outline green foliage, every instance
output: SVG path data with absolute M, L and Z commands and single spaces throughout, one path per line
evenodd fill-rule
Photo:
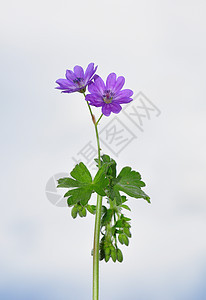
M 105 177 L 109 164 L 104 164 L 98 171 L 93 181 L 92 182 L 92 177 L 89 171 L 85 165 L 81 162 L 77 164 L 70 174 L 74 178 L 65 177 L 67 178 L 62 178 L 58 180 L 58 187 L 65 188 L 71 188 L 63 197 L 68 197 L 67 202 L 68 206 L 72 206 L 80 202 L 82 206 L 86 206 L 91 197 L 92 193 L 95 192 L 102 196 L 106 195 L 105 191 L 105 187 L 108 185 L 109 179 Z
M 58 187 L 67 188 L 69 189 L 65 196 L 67 198 L 68 206 L 72 207 L 71 215 L 75 219 L 78 215 L 81 217 L 86 217 L 88 211 L 95 216 L 96 212 L 96 206 L 88 204 L 89 201 L 93 192 L 107 197 L 107 206 L 103 205 L 102 207 L 101 228 L 100 255 L 100 260 L 105 260 L 107 263 L 110 259 L 114 262 L 123 262 L 123 255 L 118 245 L 123 245 L 128 246 L 131 237 L 130 224 L 131 219 L 125 216 L 122 212 L 122 210 L 132 211 L 126 203 L 128 201 L 125 195 L 119 194 L 122 192 L 131 197 L 144 199 L 150 203 L 150 198 L 141 188 L 145 186 L 145 184 L 141 179 L 141 175 L 127 166 L 123 168 L 117 177 L 116 162 L 106 154 L 101 157 L 101 164 L 93 180 L 88 169 L 82 162 L 76 165 L 70 174 L 72 178 L 61 178 L 58 182 Z M 94 160 L 98 163 L 97 159 Z
M 78 214 L 80 217 L 86 217 L 87 213 L 87 212 L 84 206 L 83 206 L 79 203 L 77 204 L 75 204 L 72 209 L 71 214 L 74 219 L 77 217 Z
M 109 179 L 108 185 L 106 186 L 105 190 L 107 197 L 107 202 L 109 206 L 104 213 L 102 213 L 101 225 L 101 229 L 102 237 L 100 245 L 100 259 L 103 260 L 104 259 L 106 263 L 111 259 L 115 262 L 123 262 L 123 255 L 121 251 L 118 247 L 118 242 L 123 245 L 128 246 L 129 244 L 129 239 L 131 238 L 130 223 L 130 218 L 126 217 L 122 212 L 123 209 L 131 211 L 129 207 L 125 202 L 127 202 L 127 199 L 125 195 L 121 195 L 120 192 L 122 192 L 133 198 L 141 198 L 145 200 L 150 203 L 150 198 L 141 188 L 145 186 L 145 184 L 141 179 L 140 174 L 129 167 L 124 167 L 120 172 L 118 176 L 116 176 L 116 162 L 107 155 L 103 155 L 101 158 L 101 165 L 102 167 L 105 163 L 109 164 L 107 170 L 106 174 L 106 178 Z
M 110 223 L 113 215 L 114 213 L 112 209 L 107 209 L 105 213 L 103 215 L 101 221 L 102 226 L 104 226 Z
M 89 205 L 89 203 L 86 207 L 89 212 L 94 215 L 96 212 L 96 206 L 94 205 Z
M 123 260 L 123 255 L 120 249 L 117 249 L 117 260 L 120 262 L 124 261 Z
M 108 199 L 107 201 L 110 207 L 104 212 L 102 212 L 101 224 L 101 228 L 102 238 L 100 244 L 100 260 L 105 260 L 106 263 L 112 258 L 113 262 L 119 261 L 117 262 L 123 262 L 123 255 L 117 244 L 119 240 L 120 244 L 128 246 L 129 244 L 129 238 L 131 238 L 131 234 L 130 229 L 131 226 L 129 222 L 130 218 L 126 217 L 125 215 L 121 213 L 124 208 L 125 204 L 117 205 L 115 200 Z M 125 196 L 122 196 L 122 201 L 124 204 L 127 200 Z
M 90 173 L 86 166 L 81 162 L 77 164 L 70 174 L 73 178 L 62 178 L 58 180 L 58 186 L 56 187 L 68 188 L 72 188 L 76 187 L 75 189 L 71 189 L 63 196 L 68 198 L 67 200 L 68 206 L 72 206 L 79 202 L 84 206 L 86 205 L 91 197 L 91 195 L 93 191 L 92 182 L 92 178 Z
M 140 188 L 145 186 L 145 184 L 142 180 L 141 182 L 141 177 L 139 173 L 135 171 L 132 171 L 130 167 L 124 167 L 119 174 L 117 178 L 113 180 L 113 185 L 114 183 L 113 189 L 116 191 L 122 191 L 128 195 L 135 198 L 142 198 L 146 200 L 150 203 L 150 199 L 149 196 L 144 193 Z
M 106 177 L 107 170 L 110 164 L 108 163 L 104 163 L 98 171 L 96 175 L 92 184 L 93 188 L 97 194 L 101 195 L 102 196 L 106 196 L 105 189 L 109 182 L 109 179 L 107 178 Z
M 106 178 L 108 178 L 109 182 L 106 188 L 106 193 L 109 198 L 116 201 L 117 205 L 119 205 L 123 203 L 122 201 L 122 197 L 120 193 L 121 192 L 123 192 L 129 196 L 135 198 L 142 198 L 146 200 L 146 201 L 150 203 L 150 199 L 149 197 L 141 188 L 145 186 L 145 184 L 141 179 L 141 175 L 137 172 L 133 170 L 129 167 L 128 166 L 123 168 L 117 177 L 116 176 L 116 164 L 115 160 L 111 158 L 107 155 L 103 155 L 101 158 L 101 166 L 105 164 L 110 164 L 107 169 Z M 125 206 L 125 210 L 129 208 Z

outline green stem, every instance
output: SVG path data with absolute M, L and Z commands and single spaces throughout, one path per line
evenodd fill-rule
M 117 241 L 116 232 L 114 236 L 115 240 L 115 245 L 117 249 Z M 116 224 L 116 215 L 115 217 L 116 211 L 114 214 L 114 224 Z
M 99 244 L 100 234 L 101 216 L 102 200 L 102 196 L 98 195 L 97 196 L 96 214 L 95 223 L 94 237 L 93 256 L 93 300 L 98 300 L 99 298 Z
M 98 300 L 99 298 L 99 246 L 100 234 L 101 220 L 102 200 L 102 196 L 101 196 L 97 194 L 96 212 L 95 221 L 94 237 L 93 252 L 93 300 Z M 95 126 L 95 130 L 97 143 L 98 153 L 98 168 L 102 167 L 101 166 L 101 161 L 100 150 L 101 152 L 99 137 L 98 128 L 97 126 L 103 115 L 102 113 L 97 122 L 96 122 L 90 106 L 88 102 L 87 103 L 90 113 L 93 122 Z M 85 97 L 85 92 L 84 95 Z
M 99 248 L 100 232 L 101 220 L 102 200 L 102 196 L 98 195 L 97 196 L 96 214 L 95 221 L 94 237 L 93 256 L 93 300 L 98 300 L 99 298 Z M 100 146 L 98 130 L 97 126 L 103 115 L 103 113 L 95 124 L 95 129 L 97 142 L 98 152 L 98 166 L 100 169 L 101 165 L 100 154 L 101 149 Z
M 91 117 L 94 124 L 95 125 L 96 121 L 95 123 L 95 118 L 92 112 L 92 110 L 88 102 L 89 101 L 85 101 L 87 102 L 87 106 L 88 106 Z M 83 94 L 85 98 L 86 96 L 85 91 Z
M 92 118 L 93 120 L 94 115 L 93 114 L 90 106 L 87 100 L 87 104 Z
M 99 139 L 98 128 L 97 129 L 98 124 L 101 119 L 103 115 L 102 113 L 98 120 L 95 124 L 95 129 L 97 142 L 98 152 L 98 165 L 99 169 L 101 166 L 100 155 L 100 151 L 101 151 Z

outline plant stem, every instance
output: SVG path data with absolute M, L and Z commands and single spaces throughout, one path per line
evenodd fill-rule
M 87 106 L 88 106 L 91 117 L 94 124 L 95 125 L 96 124 L 95 117 L 92 112 L 92 110 L 88 102 L 89 101 L 85 101 L 87 102 Z M 86 99 L 86 96 L 85 91 L 83 94 Z
M 101 218 L 102 200 L 102 196 L 98 195 L 97 196 L 96 212 L 95 223 L 94 236 L 93 255 L 93 300 L 98 300 L 99 298 L 99 246 L 100 234 Z M 98 129 L 97 127 L 99 122 L 103 115 L 103 113 L 95 124 L 95 129 L 97 142 L 98 152 L 98 165 L 99 169 L 101 167 L 100 154 L 100 149 L 101 151 L 99 139 Z
M 101 166 L 100 155 L 100 151 L 101 151 L 99 139 L 98 128 L 97 127 L 99 122 L 103 115 L 102 113 L 98 120 L 95 124 L 95 129 L 97 142 L 98 152 L 98 165 L 99 169 Z
M 99 298 L 99 244 L 100 234 L 101 216 L 102 200 L 102 196 L 98 195 L 97 196 L 96 214 L 95 223 L 94 237 L 93 256 L 93 300 L 98 300 Z
M 98 300 L 99 298 L 99 248 L 100 232 L 101 220 L 102 200 L 102 196 L 101 196 L 97 194 L 96 212 L 95 221 L 94 237 L 93 252 L 93 300 Z M 92 119 L 92 120 L 95 126 L 95 130 L 97 143 L 98 153 L 98 168 L 100 168 L 101 167 L 100 152 L 101 151 L 99 137 L 98 128 L 97 126 L 103 115 L 102 113 L 101 115 L 97 121 L 95 121 L 95 118 L 93 114 L 90 106 L 88 102 L 87 103 Z M 84 92 L 84 96 L 86 96 L 85 94 Z

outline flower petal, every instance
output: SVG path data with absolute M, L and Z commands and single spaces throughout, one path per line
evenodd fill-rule
M 105 116 L 109 116 L 110 115 L 112 110 L 111 105 L 112 104 L 108 104 L 104 103 L 102 107 L 102 112 Z
M 90 102 L 90 106 L 91 105 L 98 107 L 102 106 L 104 103 L 103 99 L 97 94 L 88 94 L 87 96 L 86 94 L 85 100 Z
M 125 98 L 129 98 L 133 95 L 133 91 L 129 89 L 125 89 L 121 91 L 119 91 L 119 92 L 115 94 L 113 101 L 117 101 L 122 99 Z
M 83 80 L 84 76 L 84 71 L 82 67 L 77 65 L 77 66 L 74 67 L 74 74 L 75 74 L 77 78 L 82 78 Z
M 97 69 L 97 65 L 94 70 L 94 63 L 90 63 L 87 68 L 85 72 L 85 76 L 84 79 L 86 84 L 88 81 L 93 75 L 96 71 Z
M 117 92 L 114 98 L 117 99 L 123 97 L 131 97 L 133 95 L 133 91 L 128 89 L 124 89 L 126 90 L 119 91 L 118 94 Z
M 91 82 L 88 86 L 88 89 L 91 94 L 96 94 L 96 93 L 100 95 L 101 97 L 102 94 L 99 90 L 95 83 Z
M 121 77 L 118 77 L 115 85 L 113 89 L 114 94 L 115 93 L 119 92 L 122 88 L 125 82 L 125 78 L 123 76 L 119 76 Z
M 70 88 L 74 87 L 75 89 L 75 87 L 72 83 L 72 82 L 66 79 L 59 79 L 55 82 L 61 86 L 57 88 L 64 88 L 62 89 L 66 88 Z
M 116 74 L 114 73 L 110 73 L 107 78 L 106 83 L 106 89 L 109 90 L 111 89 L 111 91 L 114 87 L 116 83 Z
M 96 99 L 96 95 L 94 94 L 87 94 L 85 98 L 86 101 L 92 101 Z
M 73 80 L 77 79 L 76 78 L 75 73 L 74 75 L 73 71 L 69 70 L 66 70 L 66 78 L 69 80 L 73 82 Z
M 104 82 L 100 76 L 96 76 L 94 79 L 94 83 L 96 87 L 103 96 L 103 94 L 106 88 Z
M 63 89 L 62 93 L 68 93 L 79 92 L 80 89 L 78 88 L 71 89 L 69 88 L 64 90 Z
M 113 100 L 113 103 L 117 103 L 121 104 L 128 103 L 132 101 L 133 101 L 133 99 L 128 97 L 123 97 L 125 98 L 121 98 L 117 100 Z
M 109 105 L 111 105 L 111 108 L 112 112 L 116 114 L 120 112 L 122 108 L 118 103 L 113 102 Z

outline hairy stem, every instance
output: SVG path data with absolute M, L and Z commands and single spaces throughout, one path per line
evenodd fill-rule
M 99 248 L 100 232 L 101 220 L 102 200 L 102 196 L 101 196 L 97 194 L 96 212 L 95 221 L 94 237 L 93 252 L 93 300 L 98 300 L 99 298 Z M 97 143 L 98 153 L 98 168 L 100 168 L 101 167 L 100 152 L 101 151 L 99 137 L 98 128 L 98 124 L 101 119 L 103 115 L 102 113 L 101 115 L 97 121 L 96 121 L 91 109 L 91 108 L 88 102 L 87 103 L 90 113 L 93 122 L 95 126 L 95 130 Z M 84 92 L 84 96 L 86 96 L 85 94 Z
M 93 300 L 98 300 L 99 298 L 99 248 L 100 232 L 101 218 L 102 200 L 102 196 L 98 195 L 97 196 L 96 213 L 95 222 L 94 237 L 93 256 Z M 99 139 L 98 129 L 97 127 L 99 122 L 103 115 L 103 113 L 95 124 L 95 129 L 97 142 L 98 152 L 98 166 L 100 169 L 101 165 L 100 156 L 100 151 L 101 151 Z
M 94 237 L 93 256 L 93 300 L 98 300 L 99 298 L 99 244 L 100 234 L 101 216 L 102 200 L 102 196 L 98 195 L 97 196 L 96 214 L 95 223 Z

